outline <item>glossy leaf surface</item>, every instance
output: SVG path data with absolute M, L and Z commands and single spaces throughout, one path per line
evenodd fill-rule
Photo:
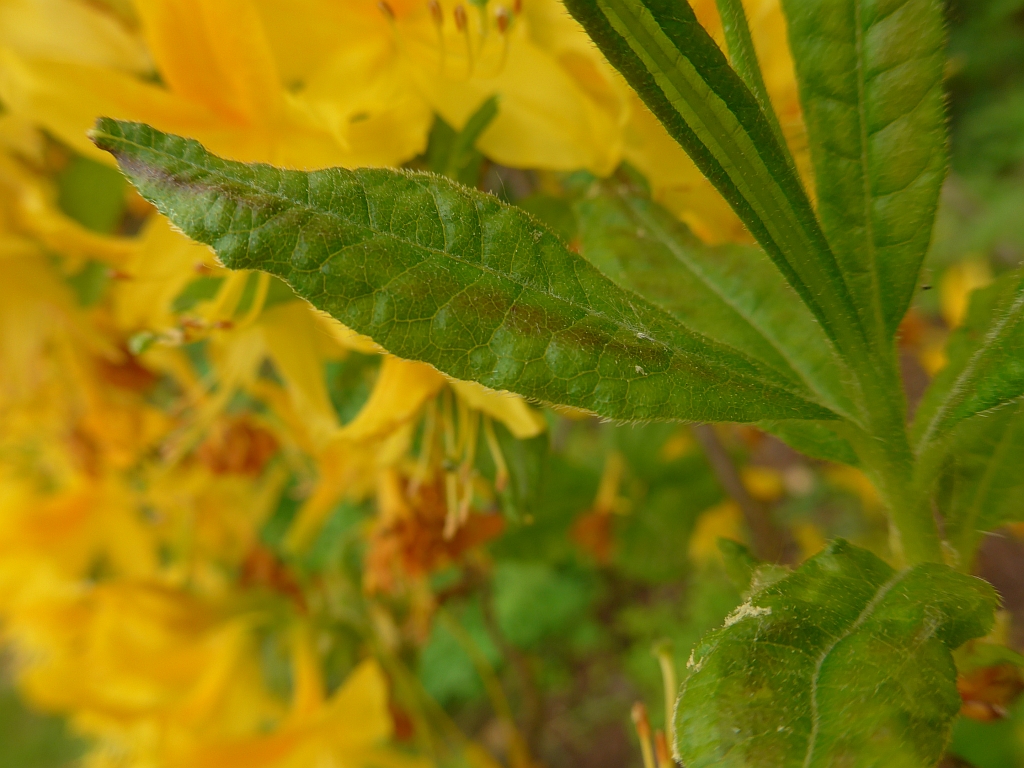
M 984 635 L 992 625 L 997 599 L 989 584 L 937 564 L 924 564 L 897 573 L 874 555 L 840 540 L 787 576 L 756 593 L 726 619 L 724 626 L 703 638 L 691 656 L 675 716 L 676 747 L 686 767 L 736 766 L 825 768 L 840 765 L 932 768 L 940 757 L 960 703 L 951 651 L 970 638 Z
M 946 151 L 943 76 L 945 61 L 942 3 L 938 0 L 783 0 L 814 164 L 819 216 L 866 327 L 879 339 L 891 339 L 910 302 L 925 252 L 929 245 L 938 196 L 946 171 Z
M 436 175 L 378 169 L 301 172 L 227 161 L 214 157 L 194 141 L 163 134 L 147 126 L 101 119 L 92 139 L 112 154 L 138 190 L 190 237 L 211 245 L 228 268 L 261 269 L 283 278 L 303 298 L 401 357 L 429 362 L 449 375 L 546 401 L 583 408 L 620 420 L 671 419 L 750 421 L 766 418 L 829 418 L 831 412 L 800 397 L 772 369 L 686 329 L 666 313 L 611 282 L 527 214 Z
M 698 21 L 688 3 L 675 0 L 567 0 L 566 6 L 609 60 L 625 77 L 670 133 L 723 195 L 762 247 L 821 323 L 826 332 L 844 352 L 863 350 L 865 339 L 854 304 L 836 260 L 820 228 L 805 191 L 760 104 Z

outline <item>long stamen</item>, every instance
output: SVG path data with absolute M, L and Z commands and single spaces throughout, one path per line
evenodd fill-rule
M 657 764 L 657 768 L 672 768 L 673 762 L 670 755 L 665 732 L 659 729 L 655 733 L 655 753 Z
M 502 71 L 506 65 L 509 45 L 509 35 L 507 34 L 512 20 L 512 15 L 505 6 L 498 6 L 495 10 L 495 22 L 501 38 L 501 54 L 498 67 L 498 72 Z
M 257 282 L 251 305 L 242 319 L 238 321 L 237 327 L 242 327 L 250 324 L 255 321 L 262 311 L 269 292 L 270 284 L 270 274 L 265 272 L 258 273 Z
M 460 467 L 460 479 L 463 494 L 459 511 L 459 525 L 464 524 L 468 518 L 473 495 L 473 479 L 475 459 L 479 433 L 480 414 L 476 411 L 469 411 L 465 431 L 465 445 L 462 463 Z
M 633 706 L 631 714 L 639 739 L 640 743 L 644 768 L 655 768 L 655 765 L 651 741 L 651 730 L 645 705 L 638 701 Z
M 443 28 L 444 24 L 443 10 L 438 0 L 429 0 L 428 7 L 437 35 L 440 58 L 439 61 L 439 73 L 442 78 L 445 76 L 446 68 L 446 48 Z
M 446 389 L 442 396 L 442 417 L 445 451 L 445 458 L 444 462 L 445 476 L 446 517 L 442 536 L 447 540 L 453 537 L 458 528 L 458 477 L 454 470 L 457 451 L 456 429 L 452 409 L 452 394 L 450 389 Z
M 489 417 L 484 417 L 483 422 L 484 432 L 489 450 L 495 465 L 495 478 L 494 482 L 495 488 L 500 494 L 506 488 L 509 480 L 509 473 L 506 461 L 495 433 L 492 421 Z
M 666 731 L 670 726 L 672 721 L 676 697 L 678 693 L 678 685 L 675 665 L 672 653 L 672 645 L 670 640 L 662 640 L 655 644 L 652 650 L 653 654 L 657 657 L 662 675 L 663 687 L 665 702 L 665 719 Z
M 472 75 L 474 67 L 474 58 L 471 35 L 469 28 L 467 15 L 464 6 L 460 4 L 455 7 L 453 14 L 455 24 L 457 31 L 463 35 L 466 44 L 467 66 L 467 78 Z
M 437 405 L 436 400 L 432 400 L 427 406 L 423 424 L 423 428 L 421 440 L 420 453 L 417 463 L 417 471 L 410 484 L 410 497 L 416 494 L 422 482 L 426 479 L 429 472 L 429 465 L 434 446 L 437 423 Z

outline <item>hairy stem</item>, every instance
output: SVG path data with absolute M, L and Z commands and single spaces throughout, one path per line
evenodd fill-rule
M 892 549 L 897 558 L 909 565 L 930 561 L 942 562 L 942 546 L 927 497 L 916 480 L 916 463 L 909 439 L 906 421 L 906 403 L 894 349 L 884 354 L 875 354 L 867 364 L 856 365 L 866 429 L 851 427 L 847 437 L 854 446 L 867 473 L 881 495 L 889 516 Z

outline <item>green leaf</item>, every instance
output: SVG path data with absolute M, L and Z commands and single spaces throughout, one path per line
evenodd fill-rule
M 749 587 L 755 571 L 761 564 L 748 547 L 741 543 L 720 536 L 717 540 L 717 546 L 722 558 L 725 571 L 731 582 L 741 593 Z
M 731 65 L 757 99 L 775 134 L 781 148 L 788 153 L 788 148 L 776 114 L 772 105 L 757 57 L 745 10 L 741 0 L 716 0 L 716 4 L 722 24 Z
M 567 636 L 586 616 L 588 605 L 592 602 L 594 589 L 585 577 L 568 569 L 559 570 L 547 563 L 526 561 L 503 561 L 496 566 L 494 574 L 494 607 L 497 621 L 502 633 L 512 644 L 522 648 L 536 647 L 541 641 Z
M 125 193 L 127 188 L 124 179 L 115 169 L 84 157 L 74 157 L 57 176 L 58 205 L 65 213 L 89 229 L 104 234 L 113 233 L 124 214 L 126 203 Z
M 993 589 L 985 582 L 930 562 L 897 573 L 874 555 L 840 540 L 787 576 L 755 594 L 727 618 L 723 627 L 708 634 L 692 653 L 676 710 L 675 729 L 677 751 L 686 767 L 733 766 L 828 768 L 838 765 L 931 768 L 938 762 L 960 703 L 951 651 L 970 638 L 984 635 L 992 625 L 998 601 Z
M 914 431 L 919 453 L 925 453 L 949 444 L 955 426 L 964 420 L 1011 402 L 1024 394 L 1024 269 L 1002 275 L 994 284 L 974 293 L 964 325 L 955 332 L 948 345 L 949 363 L 936 377 L 926 392 L 915 418 Z
M 745 245 L 707 246 L 664 208 L 626 185 L 609 183 L 593 188 L 601 192 L 584 196 L 576 205 L 582 254 L 612 280 L 664 309 L 689 328 L 761 361 L 812 394 L 814 399 L 837 413 L 848 413 L 853 409 L 844 396 L 841 377 L 843 365 L 819 325 L 759 248 Z
M 620 71 L 669 132 L 726 199 L 843 353 L 865 357 L 866 339 L 839 266 L 821 230 L 806 193 L 761 106 L 694 15 L 688 3 L 677 0 L 566 0 L 566 6 L 610 61 Z
M 876 340 L 891 340 L 910 302 L 930 239 L 940 189 L 946 172 L 946 142 L 943 79 L 945 60 L 942 0 L 783 0 L 815 172 L 819 217 L 862 318 L 862 324 Z
M 947 538 L 960 554 L 962 566 L 971 567 L 973 554 L 982 534 L 1009 522 L 1024 521 L 1024 474 L 1021 470 L 1021 458 L 1024 454 L 1024 403 L 1015 403 L 988 416 L 971 419 L 962 423 L 955 433 L 955 447 L 939 483 L 936 498 L 944 517 Z
M 794 392 L 791 385 L 765 366 L 686 329 L 665 312 L 614 285 L 530 216 L 486 194 L 470 190 L 436 175 L 383 169 L 291 171 L 227 161 L 212 156 L 198 142 L 164 134 L 144 125 L 101 119 L 92 137 L 99 147 L 111 152 L 139 191 L 188 235 L 212 246 L 229 269 L 261 269 L 281 277 L 301 296 L 357 332 L 369 335 L 397 356 L 429 362 L 451 376 L 545 401 L 583 408 L 619 420 L 674 419 L 709 421 L 750 421 L 766 418 L 831 418 L 831 412 Z
M 430 170 L 453 179 L 472 188 L 476 186 L 483 156 L 476 148 L 476 142 L 498 114 L 498 95 L 493 95 L 484 101 L 467 121 L 462 130 L 457 132 L 438 117 L 432 130 L 427 153 L 427 158 Z
M 810 457 L 855 466 L 860 466 L 860 460 L 851 444 L 832 429 L 827 422 L 802 421 L 798 420 L 785 420 L 783 421 L 763 421 L 758 423 L 758 427 L 780 439 L 792 447 Z

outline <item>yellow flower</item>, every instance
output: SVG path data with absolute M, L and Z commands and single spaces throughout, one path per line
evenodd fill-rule
M 92 764 L 102 764 L 104 755 L 121 755 L 127 765 L 167 766 L 169 757 L 202 742 L 252 733 L 282 717 L 283 709 L 264 687 L 258 667 L 249 618 L 225 616 L 221 609 L 172 589 L 149 584 L 120 583 L 87 588 L 56 590 L 10 620 L 20 656 L 19 686 L 30 701 L 49 710 L 68 713 L 75 728 L 96 740 Z
M 309 766 L 333 766 L 349 768 L 424 768 L 429 762 L 391 749 L 385 743 L 394 730 L 388 706 L 388 685 L 383 673 L 375 661 L 366 661 L 359 665 L 331 697 L 325 696 L 322 673 L 306 627 L 298 624 L 293 633 L 292 661 L 294 688 L 290 710 L 280 727 L 268 734 L 209 742 L 184 751 L 167 764 L 173 768 L 305 768 Z
M 477 143 L 481 151 L 498 162 L 514 167 L 568 170 L 586 168 L 603 175 L 610 173 L 620 160 L 628 90 L 557 0 L 513 0 L 485 3 L 420 0 L 350 0 L 341 4 L 324 0 L 302 0 L 300 4 L 278 0 L 257 0 L 273 47 L 282 59 L 297 63 L 289 76 L 315 90 L 347 88 L 369 68 L 381 79 L 404 87 L 402 98 L 418 98 L 458 129 L 485 100 L 496 93 L 500 98 L 498 115 Z M 308 19 L 320 19 L 320 29 L 309 29 Z
M 423 150 L 430 116 L 424 104 L 400 98 L 366 98 L 366 93 L 381 89 L 372 67 L 346 72 L 349 93 L 312 81 L 302 93 L 294 93 L 284 86 L 260 16 L 248 0 L 140 0 L 136 5 L 144 41 L 163 85 L 158 85 L 124 66 L 111 49 L 122 48 L 125 40 L 109 41 L 107 56 L 82 47 L 97 47 L 101 41 L 71 36 L 62 43 L 51 39 L 47 45 L 27 45 L 16 36 L 0 49 L 0 98 L 11 111 L 38 123 L 83 154 L 109 163 L 90 143 L 85 134 L 99 115 L 147 122 L 166 131 L 196 137 L 220 154 L 244 161 L 266 161 L 289 167 L 310 168 L 338 165 L 395 164 Z M 45 23 L 61 28 L 58 4 L 47 4 L 22 22 L 34 26 Z M 112 16 L 105 23 L 118 24 Z

